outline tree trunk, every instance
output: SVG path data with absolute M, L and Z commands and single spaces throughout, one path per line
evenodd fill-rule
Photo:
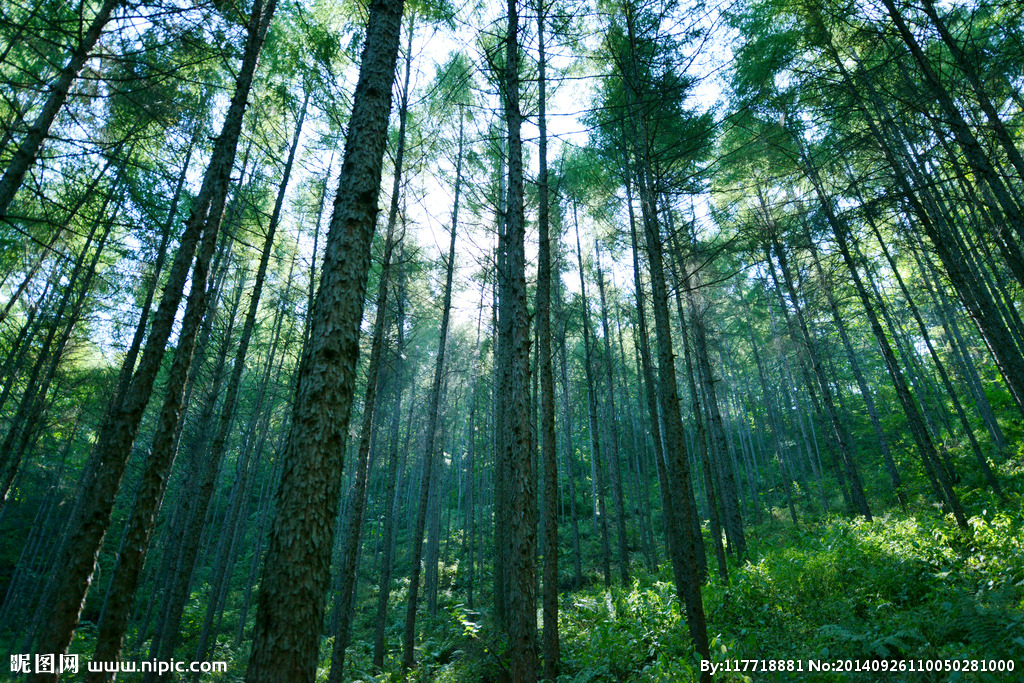
M 0 181 L 0 217 L 6 218 L 11 204 L 26 175 L 35 163 L 44 142 L 57 115 L 65 104 L 71 87 L 92 52 L 113 12 L 123 4 L 126 0 L 104 0 L 90 24 L 81 35 L 77 46 L 57 77 L 40 112 L 12 157 Z
M 36 652 L 62 654 L 70 643 L 110 520 L 113 503 L 163 356 L 195 249 L 204 231 L 216 232 L 223 207 L 243 116 L 257 61 L 277 0 L 269 0 L 265 8 L 258 0 L 251 17 L 242 65 L 221 134 L 217 139 L 200 192 L 193 204 L 192 213 L 181 238 L 172 269 L 137 371 L 128 389 L 105 419 L 90 458 L 96 460 L 95 475 L 86 483 L 81 495 L 84 501 L 58 565 L 62 570 L 54 583 L 51 616 L 38 639 Z M 29 679 L 35 682 L 57 680 L 55 675 L 34 673 Z
M 542 598 L 544 678 L 556 680 L 559 667 L 558 592 L 558 473 L 556 444 L 554 378 L 551 342 L 551 291 L 552 271 L 547 154 L 546 104 L 546 56 L 544 40 L 544 24 L 547 10 L 545 0 L 537 0 L 537 15 L 539 108 L 538 121 L 540 140 L 539 145 L 540 171 L 538 179 L 538 231 L 539 235 L 537 289 L 535 314 L 537 327 L 540 392 L 540 430 L 543 509 L 545 517 L 543 521 L 544 535 L 542 543 L 543 567 L 543 594 Z
M 378 670 L 383 669 L 385 648 L 385 632 L 387 611 L 394 565 L 395 514 L 397 505 L 396 488 L 399 469 L 399 435 L 403 381 L 402 360 L 404 349 L 404 307 L 401 294 L 396 304 L 396 341 L 394 353 L 394 368 L 393 372 L 394 394 L 391 421 L 387 476 L 385 487 L 381 571 L 377 605 L 376 623 L 374 636 L 373 665 Z M 402 288 L 401 281 L 397 287 Z
M 821 266 L 817 250 L 812 248 L 812 256 L 828 302 L 833 322 L 837 330 L 866 408 L 881 453 L 883 457 L 893 490 L 902 509 L 906 510 L 907 502 L 905 491 L 888 443 L 872 393 L 862 370 L 834 296 L 832 287 Z
M 576 228 L 577 246 L 577 255 L 581 287 L 584 346 L 589 412 L 589 428 L 591 440 L 591 462 L 592 466 L 593 506 L 597 513 L 596 528 L 600 530 L 602 553 L 602 562 L 605 586 L 611 586 L 610 548 L 607 517 L 604 493 L 604 469 L 601 456 L 601 448 L 597 407 L 597 397 L 591 351 L 589 312 L 577 222 Z M 576 208 L 574 203 L 574 220 Z
M 373 443 L 379 373 L 387 319 L 388 289 L 390 285 L 393 252 L 397 240 L 395 235 L 403 169 L 412 53 L 411 49 L 415 16 L 410 17 L 406 52 L 404 84 L 400 100 L 398 141 L 395 157 L 395 168 L 390 208 L 376 302 L 376 314 L 372 333 L 371 352 L 366 374 L 366 383 L 355 473 L 348 497 L 347 511 L 344 517 L 342 559 L 339 569 L 340 577 L 340 589 L 337 597 L 335 638 L 333 645 L 328 683 L 340 683 L 351 629 L 350 616 L 353 609 L 356 562 L 362 536 L 369 456 Z
M 259 602 L 251 656 L 246 676 L 247 683 L 312 682 L 315 677 L 318 646 L 328 585 L 344 448 L 355 384 L 361 323 L 370 261 L 395 68 L 399 44 L 403 0 L 375 0 L 371 3 L 361 64 L 346 140 L 343 166 L 329 231 L 320 288 L 313 308 L 309 340 L 299 368 L 291 424 L 282 455 L 284 466 L 276 497 L 276 512 L 271 532 Z
M 509 429 L 504 447 L 509 476 L 509 506 L 497 512 L 507 518 L 510 540 L 508 552 L 510 671 L 512 679 L 518 683 L 532 683 L 537 680 L 536 631 L 536 583 L 537 505 L 536 484 L 533 475 L 533 454 L 530 401 L 530 373 L 529 350 L 531 339 L 525 275 L 525 232 L 523 159 L 521 129 L 522 115 L 519 102 L 519 22 L 517 0 L 509 0 L 503 87 L 504 108 L 509 140 L 509 180 L 506 243 L 506 271 L 501 298 L 508 302 L 507 315 L 502 317 L 500 334 L 504 338 L 509 358 L 509 393 L 504 398 L 508 403 Z
M 609 412 L 608 426 L 612 437 L 612 453 L 606 458 L 611 480 L 614 507 L 615 505 L 620 573 L 623 586 L 629 586 L 629 560 L 625 521 L 625 508 L 621 478 L 620 455 L 621 451 L 617 412 L 614 399 L 615 389 L 611 343 L 611 332 L 608 320 L 603 271 L 600 266 L 600 252 L 595 244 L 595 266 L 597 273 L 601 310 L 605 357 L 605 370 L 608 393 L 607 397 Z
M 834 212 L 816 170 L 801 147 L 801 160 L 805 171 L 814 188 L 826 218 L 836 238 L 837 243 L 867 315 L 901 405 L 908 420 L 910 430 L 927 474 L 940 491 L 961 529 L 968 530 L 969 526 L 959 500 L 946 477 L 934 445 L 912 396 L 887 338 L 879 321 L 869 294 L 860 276 L 849 248 L 846 226 Z
M 424 451 L 424 471 L 420 486 L 419 503 L 413 537 L 412 562 L 409 591 L 403 638 L 403 669 L 410 669 L 414 664 L 415 624 L 422 556 L 423 537 L 426 525 L 431 481 L 434 464 L 434 452 L 438 428 L 439 408 L 449 328 L 456 241 L 462 170 L 462 113 L 460 109 L 460 144 L 457 165 L 454 204 L 449 248 L 446 265 L 446 277 L 438 351 L 435 362 L 434 375 L 429 399 Z

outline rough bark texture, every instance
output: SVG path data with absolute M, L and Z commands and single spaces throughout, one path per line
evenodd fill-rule
M 344 449 L 356 377 L 359 339 L 375 223 L 400 33 L 403 0 L 376 0 L 371 4 L 359 76 L 346 140 L 344 160 L 328 236 L 321 283 L 313 309 L 310 336 L 299 368 L 290 432 L 282 454 L 284 465 L 276 497 L 276 512 L 270 535 L 247 679 L 248 683 L 307 682 L 315 679 L 318 645 L 328 585 Z
M 401 97 L 399 116 L 399 135 L 395 159 L 395 170 L 390 209 L 379 281 L 369 363 L 366 373 L 366 385 L 356 461 L 356 469 L 351 488 L 344 520 L 342 558 L 340 568 L 340 589 L 337 596 L 335 638 L 332 650 L 331 666 L 328 679 L 329 683 L 340 683 L 344 669 L 345 653 L 350 637 L 355 582 L 356 562 L 362 535 L 369 457 L 373 441 L 379 375 L 387 318 L 387 307 L 393 256 L 396 240 L 395 230 L 403 167 L 411 58 L 412 25 L 411 22 L 405 64 L 405 82 Z
M 501 333 L 506 342 L 509 362 L 508 405 L 509 431 L 504 445 L 509 472 L 509 493 L 508 508 L 497 512 L 507 517 L 510 535 L 508 572 L 509 590 L 508 621 L 512 679 L 518 683 L 531 683 L 537 680 L 536 629 L 536 592 L 537 500 L 534 474 L 530 400 L 530 326 L 526 292 L 525 263 L 524 175 L 521 131 L 522 117 L 519 101 L 519 24 L 517 0 L 509 0 L 504 81 L 504 109 L 508 129 L 509 155 L 506 270 L 508 274 L 501 296 L 508 302 L 508 317 L 501 322 Z

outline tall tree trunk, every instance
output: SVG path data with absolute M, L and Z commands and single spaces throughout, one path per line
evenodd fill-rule
M 817 250 L 812 247 L 812 256 L 828 303 L 832 318 L 844 347 L 848 362 L 856 380 L 861 397 L 864 401 L 874 433 L 884 460 L 892 488 L 902 509 L 906 510 L 907 502 L 905 491 L 888 443 L 873 396 L 849 337 L 846 326 L 835 300 L 832 287 L 821 266 Z
M 696 511 L 687 457 L 672 345 L 663 252 L 655 202 L 646 179 L 642 178 L 640 185 L 648 261 L 651 271 L 656 331 L 658 342 L 659 387 L 660 402 L 664 416 L 666 457 L 670 484 L 674 498 L 681 503 L 680 527 L 682 564 L 685 572 L 684 585 L 677 586 L 695 648 L 704 659 L 710 656 L 695 546 L 702 541 L 693 533 Z M 710 675 L 704 672 L 700 679 L 710 681 Z
M 403 669 L 410 669 L 414 664 L 415 624 L 422 556 L 423 537 L 426 525 L 431 481 L 434 464 L 434 453 L 438 428 L 439 409 L 450 319 L 457 227 L 462 174 L 463 141 L 462 128 L 462 113 L 460 109 L 460 142 L 456 173 L 455 194 L 449 247 L 446 265 L 446 276 L 438 351 L 435 361 L 434 375 L 429 398 L 423 462 L 424 471 L 420 486 L 419 503 L 413 535 L 412 564 L 403 639 Z
M 387 612 L 394 566 L 394 546 L 395 524 L 397 501 L 396 492 L 399 469 L 399 434 L 403 383 L 402 360 L 404 349 L 404 306 L 401 292 L 397 298 L 395 323 L 396 331 L 396 340 L 393 358 L 394 366 L 393 373 L 394 393 L 391 420 L 387 475 L 383 505 L 384 509 L 381 570 L 374 638 L 373 665 L 378 670 L 383 668 L 385 649 L 385 632 Z M 400 291 L 402 287 L 401 280 L 398 285 Z
M 535 312 L 538 342 L 538 363 L 540 387 L 540 420 L 541 462 L 543 489 L 544 532 L 542 552 L 543 558 L 543 594 L 542 598 L 544 678 L 556 680 L 559 667 L 558 594 L 558 471 L 556 445 L 554 379 L 551 340 L 551 291 L 552 271 L 547 154 L 546 102 L 546 56 L 544 38 L 544 25 L 547 10 L 545 0 L 537 0 L 537 13 L 539 110 L 538 114 L 540 171 L 538 179 L 539 214 L 538 219 L 538 274 Z
M 887 337 L 879 321 L 869 294 L 861 278 L 850 250 L 846 225 L 835 213 L 817 171 L 803 149 L 801 144 L 801 160 L 805 171 L 812 184 L 826 218 L 835 236 L 837 245 L 850 273 L 888 370 L 902 408 L 907 418 L 911 432 L 926 472 L 933 484 L 938 489 L 961 529 L 968 530 L 969 526 L 960 502 L 945 473 L 932 440 L 924 423 L 920 412 L 910 392 Z
M 497 511 L 508 520 L 510 543 L 508 547 L 510 671 L 512 679 L 520 683 L 532 683 L 537 680 L 536 629 L 536 588 L 537 498 L 534 476 L 530 400 L 530 372 L 529 353 L 531 339 L 525 275 L 525 231 L 523 159 L 521 131 L 522 116 L 519 100 L 519 31 L 518 0 L 509 0 L 503 83 L 503 98 L 509 145 L 509 179 L 506 241 L 506 276 L 501 297 L 508 302 L 507 315 L 502 317 L 500 334 L 505 339 L 509 362 L 509 394 L 503 398 L 508 402 L 509 429 L 504 447 L 509 476 L 510 495 L 507 508 Z
M 835 405 L 832 394 L 832 390 L 825 375 L 823 366 L 807 325 L 805 317 L 796 292 L 785 251 L 777 238 L 773 237 L 772 244 L 789 298 L 794 310 L 807 353 L 825 405 L 831 427 L 831 436 L 838 449 L 854 507 L 858 513 L 871 522 L 872 517 L 863 486 L 859 471 L 853 458 L 852 449 L 846 437 L 841 416 Z
M 186 337 L 186 331 L 196 329 L 203 314 L 199 309 L 205 307 L 205 302 L 197 299 L 194 305 L 191 294 L 168 384 L 167 395 L 143 480 L 128 526 L 127 539 L 118 558 L 118 567 L 112 580 L 111 598 L 97 638 L 96 657 L 108 662 L 117 659 L 130 616 L 130 611 L 149 547 L 150 538 L 177 448 L 177 435 L 184 400 L 185 380 L 191 365 L 195 334 Z M 205 458 L 207 468 L 217 469 L 226 446 L 227 427 L 234 415 L 239 387 L 253 330 L 287 185 L 297 149 L 308 100 L 308 94 L 299 115 L 251 292 L 248 309 L 236 350 L 231 376 L 228 382 L 217 433 Z M 197 516 L 205 519 L 205 487 L 201 485 L 196 501 Z M 92 680 L 112 680 L 101 673 Z M 191 544 L 187 540 L 182 543 L 183 548 Z
M 664 444 L 661 425 L 662 419 L 658 404 L 658 392 L 654 376 L 647 322 L 645 298 L 639 255 L 640 251 L 637 234 L 632 192 L 632 181 L 629 175 L 629 158 L 623 161 L 627 174 L 626 182 L 627 204 L 629 215 L 635 291 L 639 332 L 639 340 L 644 389 L 648 412 L 648 422 L 654 446 L 656 468 L 661 496 L 665 539 L 677 587 L 685 581 L 687 575 L 681 543 L 684 537 L 681 528 L 683 520 L 673 498 L 673 489 L 669 483 Z M 699 572 L 702 580 L 706 570 L 706 564 Z M 703 546 L 702 542 L 698 549 L 698 561 L 702 556 L 699 551 Z
M 620 457 L 621 453 L 617 414 L 614 397 L 615 389 L 611 343 L 611 332 L 608 320 L 603 271 L 600 266 L 600 253 L 595 244 L 595 266 L 597 273 L 605 353 L 605 370 L 608 393 L 607 397 L 609 410 L 608 423 L 612 438 L 612 451 L 607 460 L 611 481 L 613 501 L 616 511 L 616 520 L 620 573 L 623 586 L 629 586 L 629 569 L 628 540 L 626 534 L 625 518 L 626 514 L 621 479 Z
M 57 566 L 62 568 L 54 582 L 51 617 L 39 636 L 35 651 L 61 655 L 70 643 L 110 520 L 114 500 L 162 359 L 196 247 L 204 233 L 216 233 L 223 208 L 244 112 L 257 62 L 276 3 L 270 0 L 265 7 L 257 0 L 251 16 L 242 64 L 222 131 L 215 143 L 211 161 L 184 232 L 137 371 L 124 395 L 115 400 L 115 408 L 106 416 L 90 458 L 96 461 L 95 474 L 86 481 L 81 495 L 83 502 Z M 56 675 L 33 673 L 30 680 L 37 682 L 56 680 Z
M 400 98 L 398 142 L 395 157 L 395 168 L 387 228 L 376 302 L 376 314 L 372 334 L 371 353 L 366 373 L 366 385 L 356 461 L 356 468 L 349 494 L 342 535 L 343 540 L 342 559 L 339 569 L 340 587 L 337 598 L 335 635 L 328 683 L 340 683 L 344 669 L 345 653 L 350 637 L 351 626 L 350 619 L 354 606 L 354 595 L 356 563 L 362 535 L 369 457 L 373 443 L 379 373 L 387 320 L 387 310 L 393 253 L 397 239 L 395 234 L 403 170 L 415 16 L 414 12 L 409 21 L 403 87 Z M 456 190 L 456 203 L 458 195 L 458 184 Z
M 593 497 L 593 506 L 597 514 L 597 527 L 600 531 L 602 554 L 602 563 L 605 586 L 611 586 L 610 549 L 607 516 L 604 493 L 605 486 L 603 474 L 604 470 L 601 454 L 601 446 L 597 408 L 598 403 L 591 350 L 591 340 L 589 316 L 589 306 L 587 297 L 577 221 L 576 225 L 577 255 L 581 287 L 585 365 L 587 384 L 589 415 L 589 429 L 591 440 L 591 454 Z M 574 203 L 574 222 L 576 208 Z
M 692 406 L 701 471 L 704 481 L 708 512 L 709 526 L 715 551 L 716 562 L 721 583 L 726 586 L 729 580 L 727 562 L 722 536 L 722 526 L 719 512 L 720 508 L 708 450 L 708 439 L 705 416 L 702 406 L 703 401 L 696 385 L 689 335 L 682 334 L 683 341 L 685 364 L 689 387 L 692 398 Z M 683 281 L 675 271 L 674 264 L 670 261 L 675 283 L 677 314 L 682 330 L 688 328 L 682 300 Z M 691 308 L 691 321 L 696 315 L 695 308 Z
M 313 308 L 309 339 L 298 371 L 292 420 L 282 456 L 284 467 L 276 496 L 276 510 L 265 564 L 252 651 L 246 676 L 247 683 L 310 682 L 315 678 L 318 645 L 328 585 L 343 456 L 355 384 L 359 344 L 359 330 L 363 312 L 391 102 L 392 87 L 399 45 L 403 0 L 375 0 L 371 3 L 361 64 L 346 141 L 342 171 L 331 220 L 320 288 Z
M 742 564 L 747 556 L 746 543 L 735 478 L 730 463 L 731 459 L 710 362 L 706 331 L 701 313 L 698 309 L 691 274 L 686 267 L 678 243 L 673 237 L 671 239 L 681 272 L 683 285 L 689 300 L 696 358 L 700 376 L 703 377 L 705 402 L 711 429 L 711 442 L 714 446 L 717 462 L 721 470 L 722 496 L 725 530 L 736 554 L 737 561 Z

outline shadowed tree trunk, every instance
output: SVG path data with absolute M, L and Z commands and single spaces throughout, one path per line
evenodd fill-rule
M 51 87 L 47 100 L 12 157 L 0 181 L 0 218 L 7 217 L 10 206 L 27 173 L 35 163 L 45 140 L 56 117 L 65 104 L 71 87 L 90 56 L 113 12 L 122 5 L 126 4 L 126 0 L 105 0 L 81 36 L 78 44 Z M 82 0 L 80 9 L 84 10 L 86 0 Z
M 517 0 L 509 0 L 503 84 L 504 109 L 509 141 L 507 226 L 505 233 L 507 275 L 500 296 L 508 305 L 500 322 L 499 334 L 504 338 L 509 360 L 508 396 L 503 397 L 507 404 L 509 430 L 503 447 L 508 468 L 509 500 L 506 508 L 497 510 L 507 521 L 510 539 L 508 551 L 508 627 L 511 663 L 510 675 L 518 683 L 532 683 L 537 680 L 536 570 L 537 500 L 533 461 L 532 426 L 530 403 L 530 345 L 531 339 L 525 275 L 525 236 L 523 156 L 521 132 L 522 117 L 519 100 L 519 24 Z
M 552 270 L 547 153 L 546 104 L 546 56 L 544 40 L 544 27 L 546 8 L 544 0 L 538 0 L 537 6 L 539 112 L 538 116 L 540 169 L 538 180 L 539 206 L 538 227 L 539 239 L 537 288 L 535 312 L 538 342 L 538 364 L 540 387 L 540 428 L 543 508 L 545 516 L 542 554 L 543 558 L 543 633 L 544 677 L 553 680 L 557 679 L 559 664 L 558 604 L 558 495 L 553 366 L 551 342 L 551 292 Z
M 210 163 L 179 244 L 168 283 L 165 287 L 138 369 L 124 395 L 116 398 L 114 406 L 105 419 L 90 457 L 96 463 L 85 471 L 96 473 L 84 481 L 81 496 L 83 501 L 57 565 L 62 570 L 53 583 L 51 615 L 38 638 L 36 652 L 60 654 L 65 652 L 75 629 L 110 520 L 113 504 L 164 354 L 193 255 L 202 236 L 204 254 L 218 232 L 243 117 L 258 59 L 277 0 L 269 0 L 266 7 L 258 0 L 252 10 L 242 64 L 221 133 L 215 142 Z M 194 290 L 197 296 L 205 287 L 205 267 L 199 259 L 192 283 L 204 286 Z M 33 673 L 30 679 L 36 682 L 57 680 L 53 674 Z

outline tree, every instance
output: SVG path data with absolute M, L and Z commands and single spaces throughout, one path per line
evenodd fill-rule
M 284 679 L 313 681 L 327 586 L 346 433 L 354 389 L 359 327 L 362 316 L 391 100 L 391 89 L 398 53 L 403 0 L 376 0 L 371 4 L 361 65 L 345 147 L 340 180 L 329 229 L 320 286 L 313 309 L 310 336 L 299 368 L 291 424 L 283 455 L 285 464 L 278 489 L 253 640 L 253 652 L 245 679 L 251 683 Z

